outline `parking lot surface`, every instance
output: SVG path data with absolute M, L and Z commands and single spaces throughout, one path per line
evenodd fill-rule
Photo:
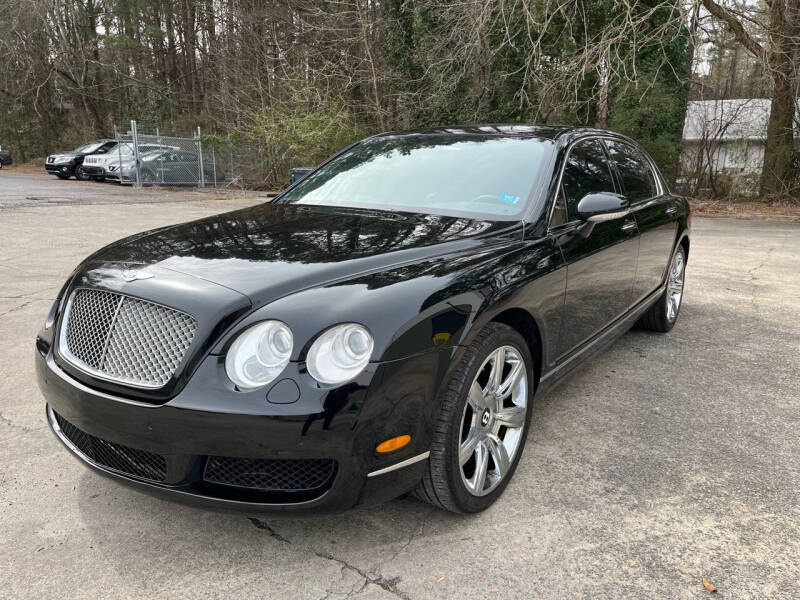
M 334 516 L 296 518 L 210 512 L 148 497 L 88 471 L 72 458 L 48 430 L 33 370 L 33 340 L 58 289 L 78 261 L 103 244 L 138 231 L 240 207 L 254 199 L 222 200 L 157 190 L 116 193 L 119 187 L 84 183 L 72 201 L 42 202 L 15 199 L 65 195 L 52 187 L 77 185 L 2 173 L 0 183 L 0 598 L 259 598 L 280 599 L 405 598 L 700 598 L 708 595 L 700 580 L 707 578 L 724 598 L 800 598 L 800 239 L 800 224 L 726 219 L 695 218 L 683 309 L 675 329 L 667 336 L 631 331 L 535 404 L 528 444 L 515 476 L 502 498 L 484 514 L 453 516 L 407 498 Z

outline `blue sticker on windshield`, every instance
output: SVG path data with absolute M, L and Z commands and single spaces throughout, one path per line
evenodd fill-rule
M 520 199 L 520 197 L 503 193 L 505 194 L 502 194 L 498 197 L 500 201 L 512 204 L 516 204 Z

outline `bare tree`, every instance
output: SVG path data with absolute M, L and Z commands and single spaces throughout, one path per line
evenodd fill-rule
M 740 44 L 767 67 L 773 83 L 770 116 L 768 126 L 763 168 L 760 183 L 760 192 L 762 196 L 773 194 L 791 194 L 796 190 L 798 173 L 795 161 L 794 138 L 794 123 L 796 111 L 795 95 L 798 84 L 798 67 L 795 61 L 798 48 L 798 20 L 800 16 L 800 0 L 768 0 L 768 20 L 763 25 L 747 14 L 747 9 L 733 3 L 727 6 L 714 0 L 700 0 L 707 11 L 717 19 L 726 24 Z M 754 34 L 749 31 L 754 25 L 762 29 L 761 33 L 765 41 L 760 43 Z

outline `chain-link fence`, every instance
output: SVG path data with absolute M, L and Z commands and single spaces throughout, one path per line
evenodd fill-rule
M 136 121 L 130 121 L 130 129 L 123 133 L 115 127 L 116 147 L 107 155 L 86 158 L 84 164 L 92 170 L 92 176 L 97 180 L 107 179 L 139 187 L 156 185 L 167 186 L 219 187 L 275 191 L 304 176 L 310 169 L 301 165 L 289 164 L 284 155 L 285 149 L 261 144 L 233 141 L 228 136 L 202 135 L 199 127 L 191 137 L 162 135 L 156 127 L 155 132 L 141 133 Z
M 115 138 L 118 143 L 107 163 L 106 178 L 139 187 L 155 185 L 166 186 L 191 186 L 196 187 L 217 186 L 225 182 L 224 174 L 218 166 L 215 153 L 204 149 L 199 129 L 193 137 L 184 137 L 161 135 L 158 131 L 154 134 L 146 134 L 138 132 L 136 122 L 132 120 L 130 130 L 126 134 L 116 131 Z

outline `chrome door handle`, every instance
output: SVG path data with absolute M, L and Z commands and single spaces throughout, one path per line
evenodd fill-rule
M 624 222 L 622 226 L 622 230 L 626 232 L 632 232 L 636 230 L 637 226 L 635 221 L 631 220 L 628 220 Z
M 677 207 L 673 205 L 667 207 L 665 211 L 666 214 L 671 216 L 677 213 Z

